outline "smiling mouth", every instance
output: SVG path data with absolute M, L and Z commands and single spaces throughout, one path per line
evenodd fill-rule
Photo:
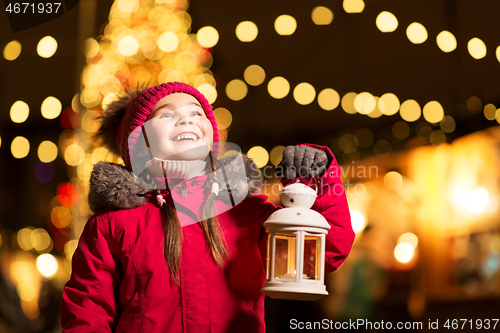
M 179 142 L 183 142 L 196 141 L 200 139 L 201 138 L 197 135 L 191 132 L 187 133 L 182 133 L 176 136 L 172 139 L 172 141 Z

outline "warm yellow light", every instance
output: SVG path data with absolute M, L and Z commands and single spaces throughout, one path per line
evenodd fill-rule
M 62 110 L 62 105 L 60 101 L 56 98 L 52 96 L 48 96 L 42 103 L 41 108 L 41 113 L 44 118 L 49 119 L 53 119 L 57 118 L 60 114 Z
M 232 115 L 227 109 L 220 107 L 214 110 L 214 114 L 217 124 L 218 129 L 222 130 L 227 128 L 231 125 L 232 119 Z
M 417 22 L 412 22 L 408 27 L 406 31 L 407 36 L 410 41 L 415 44 L 420 44 L 426 41 L 428 37 L 428 34 L 426 29 L 422 24 Z
M 454 118 L 451 116 L 448 115 L 443 118 L 443 120 L 439 123 L 441 130 L 445 133 L 451 133 L 455 130 L 456 126 L 456 124 Z
M 36 265 L 41 275 L 48 278 L 53 276 L 57 271 L 58 269 L 58 265 L 57 261 L 54 256 L 48 253 L 46 253 L 38 256 L 36 260 Z
M 378 101 L 378 106 L 382 114 L 389 116 L 396 114 L 399 110 L 400 106 L 400 102 L 397 96 L 392 93 L 387 93 L 383 95 L 382 95 Z
M 403 179 L 402 175 L 395 171 L 389 171 L 384 177 L 383 181 L 385 186 L 390 190 L 396 190 L 400 189 L 403 183 Z
M 40 143 L 40 144 L 37 151 L 37 154 L 41 162 L 48 163 L 53 161 L 57 158 L 58 152 L 58 148 L 56 144 L 50 141 L 44 141 Z
M 157 44 L 160 50 L 166 53 L 172 52 L 176 50 L 178 48 L 179 44 L 179 40 L 178 36 L 174 32 L 168 31 L 162 34 L 158 37 Z M 137 50 L 135 52 L 130 55 L 136 54 Z
M 257 167 L 260 168 L 264 167 L 268 163 L 269 159 L 269 155 L 266 149 L 260 146 L 254 146 L 248 151 L 247 156 L 252 159 Z
M 385 33 L 388 32 L 392 32 L 396 30 L 398 26 L 398 21 L 395 15 L 387 11 L 383 11 L 377 16 L 376 21 L 376 25 L 380 31 Z
M 497 109 L 495 113 L 495 117 L 496 121 L 500 124 L 500 108 L 498 109 Z
M 33 247 L 36 251 L 41 252 L 51 250 L 52 243 L 51 238 L 47 231 L 42 228 L 38 228 L 33 230 L 31 234 L 31 242 L 33 246 Z
M 250 21 L 243 21 L 238 24 L 235 31 L 237 37 L 240 41 L 245 42 L 250 42 L 256 39 L 256 38 L 258 34 L 258 29 L 256 24 Z
M 230 81 L 226 86 L 226 94 L 230 100 L 239 101 L 241 100 L 246 96 L 248 92 L 248 88 L 245 82 L 241 80 L 237 79 Z
M 298 104 L 305 105 L 307 105 L 313 102 L 316 96 L 316 92 L 313 86 L 306 82 L 304 82 L 299 84 L 294 88 L 293 92 L 293 96 L 295 100 Z
M 484 211 L 488 204 L 489 198 L 489 194 L 487 189 L 483 187 L 479 187 L 472 191 L 467 201 L 467 207 L 470 212 L 474 214 L 479 214 Z
M 270 160 L 272 164 L 276 166 L 281 162 L 283 154 L 285 147 L 280 145 L 275 147 L 270 151 Z
M 472 57 L 476 59 L 481 59 L 485 57 L 487 53 L 487 49 L 485 44 L 481 39 L 477 38 L 473 38 L 468 42 L 467 47 L 469 52 Z
M 355 97 L 354 102 L 354 109 L 361 114 L 368 114 L 374 110 L 377 104 L 376 100 L 372 94 L 367 92 L 362 92 Z
M 366 226 L 366 221 L 364 217 L 360 212 L 353 210 L 350 211 L 351 219 L 351 223 L 353 230 L 356 234 L 363 230 Z
M 495 120 L 495 114 L 497 109 L 492 103 L 485 105 L 484 110 L 484 115 L 486 119 L 491 121 L 494 120 Z
M 496 57 L 499 62 L 500 62 L 500 46 L 498 46 L 496 50 Z
M 276 32 L 280 35 L 292 35 L 295 31 L 297 27 L 297 23 L 294 17 L 293 17 L 289 15 L 280 15 L 275 21 L 274 25 Z
M 438 46 L 443 52 L 447 53 L 451 52 L 456 49 L 457 45 L 457 42 L 455 36 L 450 32 L 445 30 L 441 32 L 437 35 L 436 40 Z
M 27 120 L 29 113 L 29 106 L 23 101 L 19 100 L 15 102 L 14 102 L 10 109 L 10 114 L 11 120 L 15 123 L 21 123 Z
M 96 56 L 99 52 L 99 45 L 97 41 L 93 38 L 89 38 L 85 41 L 84 46 L 84 52 L 87 58 L 92 58 Z
M 342 136 L 338 142 L 339 147 L 344 153 L 349 154 L 353 153 L 358 149 L 359 145 L 359 141 L 357 137 L 352 134 L 348 133 L 347 133 L 343 135 Z
M 375 101 L 375 105 L 374 109 L 367 114 L 370 118 L 378 118 L 382 116 L 383 115 L 380 109 L 379 108 L 379 102 L 380 98 L 376 96 L 374 96 Z M 365 105 L 366 107 L 366 104 Z
M 132 13 L 138 10 L 140 5 L 139 1 L 137 0 L 118 0 L 116 3 L 117 7 L 120 12 L 127 13 Z
M 20 136 L 16 136 L 13 140 L 11 144 L 11 152 L 14 157 L 18 159 L 24 158 L 28 155 L 30 148 L 30 144 L 28 140 L 24 137 Z
M 119 41 L 117 47 L 119 53 L 124 56 L 129 57 L 134 55 L 138 52 L 139 48 L 139 43 L 137 39 L 133 36 L 129 35 L 124 35 Z
M 408 125 L 405 121 L 397 121 L 392 127 L 392 132 L 395 138 L 399 139 L 403 139 L 407 137 L 410 133 L 410 129 Z
M 446 137 L 445 133 L 441 130 L 436 130 L 431 133 L 430 132 L 429 140 L 432 145 L 436 146 L 446 142 Z
M 85 152 L 83 148 L 80 145 L 76 144 L 70 144 L 66 149 L 64 153 L 64 159 L 69 166 L 76 166 L 83 161 L 85 156 Z
M 217 97 L 217 92 L 216 88 L 212 85 L 208 83 L 203 83 L 205 84 L 202 84 L 197 88 L 206 98 L 209 103 L 212 104 L 216 101 Z
M 244 78 L 246 82 L 250 85 L 255 86 L 257 86 L 263 83 L 265 79 L 266 75 L 264 69 L 258 65 L 254 64 L 247 67 L 244 72 Z
M 205 26 L 200 29 L 196 35 L 197 40 L 199 44 L 203 47 L 207 48 L 211 48 L 215 46 L 217 43 L 219 39 L 219 34 L 217 30 L 213 27 L 211 26 Z
M 444 110 L 442 106 L 439 102 L 435 101 L 429 101 L 423 108 L 423 115 L 426 121 L 430 123 L 437 123 L 444 119 Z
M 401 243 L 397 244 L 394 250 L 394 255 L 397 261 L 398 261 L 402 263 L 407 263 L 413 258 L 414 254 L 414 249 L 412 245 L 408 243 L 404 242 L 399 242 Z
M 410 244 L 414 249 L 417 247 L 418 243 L 418 237 L 414 234 L 409 232 L 404 234 L 399 237 L 397 243 L 401 243 L 404 242 Z
M 26 227 L 21 229 L 17 232 L 17 234 L 16 239 L 19 246 L 22 250 L 27 251 L 33 249 L 33 245 L 31 242 L 31 236 L 33 231 L 33 227 Z
M 319 106 L 323 109 L 327 111 L 330 111 L 338 107 L 338 106 L 340 102 L 340 97 L 338 93 L 338 92 L 333 89 L 329 88 L 326 88 L 321 91 L 318 95 L 317 101 L 318 101 Z
M 57 50 L 58 44 L 57 42 L 53 37 L 49 36 L 45 36 L 38 42 L 37 49 L 37 53 L 40 57 L 45 58 L 49 58 L 53 56 Z
M 74 239 L 76 240 L 69 240 L 64 246 L 64 253 L 67 258 L 72 258 L 73 255 L 78 245 L 78 240 Z
M 61 206 L 57 206 L 52 209 L 51 214 L 51 220 L 55 227 L 59 228 L 63 228 L 68 227 L 71 221 L 71 212 L 67 207 Z
M 288 81 L 284 78 L 279 76 L 271 79 L 268 84 L 268 91 L 271 96 L 276 99 L 281 99 L 287 96 L 290 90 L 290 86 Z
M 357 96 L 358 95 L 354 92 L 349 92 L 344 95 L 341 101 L 341 104 L 344 111 L 349 114 L 353 114 L 357 113 L 357 112 L 354 106 L 354 101 Z
M 80 125 L 83 130 L 90 133 L 93 133 L 97 131 L 99 127 L 99 122 L 95 119 L 101 115 L 98 112 L 94 111 L 88 111 L 83 115 Z
M 21 52 L 22 48 L 21 44 L 17 40 L 13 40 L 6 45 L 3 50 L 3 57 L 7 60 L 12 61 L 16 59 L 17 59 Z
M 344 0 L 343 3 L 343 9 L 344 9 L 346 13 L 361 13 L 364 9 L 365 5 L 363 0 Z
M 328 25 L 332 22 L 334 17 L 334 13 L 328 8 L 323 6 L 318 6 L 313 9 L 311 15 L 313 22 L 317 25 Z
M 408 122 L 413 122 L 419 119 L 421 115 L 421 109 L 419 104 L 415 100 L 409 99 L 411 100 L 407 100 L 401 104 L 400 110 L 400 114 L 403 119 L 404 120 Z

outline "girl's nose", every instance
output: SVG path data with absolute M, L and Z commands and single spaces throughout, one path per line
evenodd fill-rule
M 185 115 L 178 119 L 177 125 L 192 125 L 195 123 L 191 120 L 193 119 L 189 116 Z

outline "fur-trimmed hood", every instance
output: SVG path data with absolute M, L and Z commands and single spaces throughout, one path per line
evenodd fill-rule
M 101 210 L 109 208 L 114 209 L 127 209 L 139 207 L 145 204 L 149 199 L 146 195 L 152 193 L 152 189 L 147 189 L 138 185 L 132 172 L 128 170 L 123 166 L 118 164 L 105 162 L 100 162 L 95 164 L 90 179 L 90 188 L 88 197 L 88 201 L 91 211 L 95 213 Z M 244 155 L 237 155 L 243 159 L 239 160 L 233 156 L 223 158 L 215 162 L 217 181 L 221 192 L 228 191 L 229 187 L 232 196 L 236 202 L 240 202 L 245 197 L 255 193 L 259 192 L 262 185 L 262 175 L 252 160 Z M 247 175 L 238 177 L 227 177 L 228 173 L 230 175 Z M 224 170 L 224 172 L 217 172 L 217 170 Z

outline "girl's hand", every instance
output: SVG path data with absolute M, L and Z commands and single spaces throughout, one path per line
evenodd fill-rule
M 287 146 L 284 151 L 281 164 L 277 170 L 277 176 L 286 179 L 293 179 L 299 177 L 304 177 L 304 178 L 321 176 L 326 171 L 328 164 L 328 158 L 326 153 L 319 149 L 307 146 Z

